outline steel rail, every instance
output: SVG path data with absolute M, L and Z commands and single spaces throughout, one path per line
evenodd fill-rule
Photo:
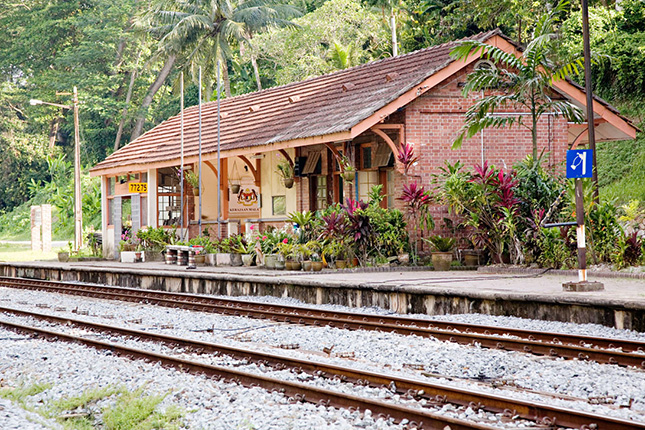
M 220 313 L 226 315 L 251 317 L 298 324 L 335 327 L 353 330 L 372 330 L 434 338 L 466 345 L 475 344 L 488 348 L 519 351 L 539 355 L 545 355 L 570 359 L 591 360 L 602 363 L 645 368 L 645 342 L 572 335 L 557 333 L 542 333 L 536 331 L 444 322 L 406 317 L 323 311 L 305 307 L 273 305 L 239 300 L 215 298 L 191 294 L 106 286 L 11 278 L 0 278 L 0 286 L 16 287 L 61 292 L 77 295 L 148 303 L 169 307 L 180 307 L 196 311 Z M 603 344 L 609 348 L 581 346 Z
M 80 344 L 100 350 L 108 350 L 114 354 L 152 362 L 157 362 L 184 372 L 214 377 L 236 383 L 248 387 L 260 386 L 269 391 L 278 391 L 294 401 L 304 401 L 316 404 L 341 408 L 369 409 L 378 416 L 390 417 L 399 422 L 404 419 L 408 420 L 413 427 L 429 429 L 475 430 L 495 430 L 491 426 L 441 415 L 418 408 L 408 407 L 319 388 L 300 383 L 287 381 L 233 369 L 223 366 L 205 364 L 147 351 L 101 341 L 4 321 L 0 321 L 0 325 L 13 331 L 31 333 L 44 338 Z
M 307 359 L 299 359 L 291 357 L 241 348 L 132 329 L 10 308 L 0 307 L 1 312 L 43 320 L 60 324 L 71 324 L 77 327 L 97 332 L 104 332 L 161 343 L 168 346 L 186 348 L 198 353 L 223 354 L 239 359 L 280 368 L 288 367 L 297 371 L 324 377 L 337 377 L 344 381 L 375 386 L 394 387 L 396 392 L 415 398 L 424 398 L 434 403 L 449 403 L 495 413 L 502 413 L 543 424 L 551 424 L 555 423 L 559 426 L 576 428 L 624 430 L 631 429 L 645 429 L 645 423 L 641 423 L 533 402 L 524 401 L 489 393 L 455 387 L 404 377 L 334 365 Z

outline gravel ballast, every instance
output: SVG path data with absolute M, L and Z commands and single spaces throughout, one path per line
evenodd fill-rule
M 494 388 L 510 386 L 550 393 L 546 395 L 521 392 L 513 394 L 519 398 L 568 407 L 645 422 L 645 372 L 594 363 L 572 361 L 464 346 L 423 338 L 385 333 L 344 330 L 326 327 L 307 327 L 143 305 L 11 289 L 0 288 L 0 305 L 145 330 L 211 342 L 222 343 L 382 372 L 394 372 L 419 378 L 432 374 L 431 382 L 439 382 L 509 395 L 508 390 Z M 188 411 L 185 420 L 188 428 L 400 428 L 381 419 L 309 404 L 287 404 L 284 398 L 257 388 L 249 390 L 234 384 L 215 382 L 206 378 L 188 375 L 150 364 L 130 361 L 78 346 L 27 339 L 13 333 L 1 331 L 0 376 L 11 385 L 22 379 L 52 383 L 53 387 L 42 394 L 48 399 L 74 395 L 90 387 L 125 384 L 131 391 L 147 383 L 146 389 L 156 393 L 171 392 L 161 405 L 176 404 Z M 568 324 L 474 315 L 440 317 L 447 320 L 511 326 L 545 331 L 578 332 L 586 334 L 645 340 L 645 335 L 598 326 Z M 609 401 L 614 405 L 593 405 L 586 402 L 558 399 L 553 396 L 570 396 L 602 403 Z M 284 370 L 283 378 L 303 378 Z M 279 346 L 298 344 L 299 349 L 285 350 Z M 388 393 L 374 389 L 374 397 L 381 398 Z M 244 370 L 267 372 L 251 364 Z M 323 347 L 333 347 L 333 354 L 322 354 Z M 337 305 L 328 309 L 350 310 Z M 19 410 L 12 419 L 21 420 Z M 390 313 L 377 309 L 370 309 L 376 313 Z M 303 305 L 287 298 L 289 304 Z M 271 302 L 281 302 L 274 298 L 266 298 Z M 423 371 L 409 369 L 422 367 Z

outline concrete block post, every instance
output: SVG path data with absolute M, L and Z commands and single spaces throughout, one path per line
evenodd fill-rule
M 52 252 L 52 230 L 51 205 L 47 204 L 41 205 L 42 221 L 42 248 L 43 252 Z
M 31 251 L 42 251 L 41 233 L 42 215 L 40 206 L 31 206 L 30 210 L 31 240 Z

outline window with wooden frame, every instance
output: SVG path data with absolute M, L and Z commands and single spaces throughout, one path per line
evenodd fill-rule
M 181 189 L 179 176 L 175 168 L 163 168 L 157 170 L 157 221 L 159 226 L 169 226 L 178 225 L 180 221 L 181 203 Z

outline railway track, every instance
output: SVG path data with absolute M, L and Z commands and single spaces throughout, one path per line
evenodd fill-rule
M 506 416 L 508 420 L 533 420 L 540 428 L 565 428 L 611 430 L 645 429 L 645 423 L 641 423 L 515 399 L 493 394 L 448 386 L 400 376 L 356 369 L 310 360 L 299 359 L 286 356 L 177 337 L 69 318 L 4 307 L 0 307 L 0 313 L 15 315 L 67 326 L 72 325 L 78 328 L 94 332 L 120 336 L 158 343 L 171 347 L 178 347 L 202 354 L 223 355 L 280 369 L 286 368 L 324 378 L 337 378 L 344 382 L 377 387 L 385 387 L 409 399 L 425 399 L 429 406 L 440 406 L 447 403 Z M 268 390 L 278 390 L 295 399 L 339 407 L 369 409 L 375 413 L 393 417 L 398 421 L 405 419 L 410 421 L 411 428 L 466 429 L 492 429 L 490 426 L 446 417 L 423 409 L 360 398 L 309 386 L 245 372 L 226 367 L 209 365 L 95 340 L 11 322 L 0 320 L 0 325 L 11 330 L 30 333 L 42 337 L 79 343 L 98 349 L 106 349 L 121 355 L 155 361 L 180 369 L 232 380 L 247 386 L 259 385 Z
M 353 330 L 373 330 L 426 337 L 463 344 L 477 344 L 484 347 L 571 359 L 590 360 L 602 363 L 645 368 L 645 342 L 546 332 L 499 327 L 437 321 L 401 316 L 388 316 L 336 311 L 332 312 L 297 306 L 276 305 L 239 300 L 217 298 L 200 295 L 97 285 L 16 278 L 0 277 L 0 286 L 78 295 L 90 297 L 135 302 L 144 302 L 155 305 L 236 316 L 240 316 L 306 325 L 327 326 Z

